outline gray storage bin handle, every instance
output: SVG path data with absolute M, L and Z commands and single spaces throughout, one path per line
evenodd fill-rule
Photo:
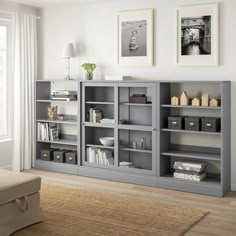
M 172 124 L 175 125 L 178 123 L 174 121 L 173 120 Z
M 206 126 L 211 127 L 213 125 L 211 124 L 206 124 Z
M 57 159 L 60 159 L 60 156 L 56 156 Z
M 29 209 L 29 205 L 28 198 L 29 197 L 25 196 L 21 198 L 15 200 L 16 205 L 18 209 L 19 210 L 23 212 L 25 212 Z
M 74 159 L 71 157 L 69 157 L 69 160 L 72 161 Z
M 190 122 L 192 123 L 189 123 L 190 126 L 194 126 L 194 123 Z

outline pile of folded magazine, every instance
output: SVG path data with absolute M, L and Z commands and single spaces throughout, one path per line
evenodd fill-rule
M 51 98 L 52 100 L 67 101 L 76 101 L 77 99 L 77 93 L 76 91 L 64 90 L 55 90 L 51 92 Z
M 176 161 L 175 160 L 173 168 L 175 169 L 173 177 L 176 178 L 188 180 L 197 181 L 201 181 L 205 179 L 206 177 L 206 163 L 195 162 L 181 161 Z

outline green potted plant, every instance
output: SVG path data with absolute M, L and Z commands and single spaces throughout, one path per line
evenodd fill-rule
M 85 63 L 80 66 L 85 70 L 86 74 L 85 73 L 86 77 L 86 80 L 92 80 L 93 78 L 93 72 L 96 68 L 96 64 L 94 63 Z

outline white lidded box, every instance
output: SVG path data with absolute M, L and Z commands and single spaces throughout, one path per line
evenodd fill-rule
M 109 75 L 105 76 L 105 80 L 113 80 L 111 81 L 117 80 L 121 81 L 122 80 L 131 80 L 132 77 L 130 76 L 121 76 L 117 75 L 113 76 L 110 75 L 108 76 Z

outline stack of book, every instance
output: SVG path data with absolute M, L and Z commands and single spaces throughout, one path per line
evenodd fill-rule
M 87 162 L 100 164 L 107 165 L 114 165 L 114 159 L 111 151 L 103 149 L 96 148 L 92 147 L 88 147 L 86 150 L 87 154 Z
M 206 163 L 193 162 L 179 161 L 175 161 L 174 164 L 173 168 L 175 169 L 174 176 L 174 178 L 185 179 L 187 180 L 200 181 L 204 180 L 206 177 Z
M 89 110 L 89 114 L 88 121 L 91 122 L 100 123 L 102 119 L 102 110 L 101 110 L 98 108 L 90 108 Z
M 41 141 L 54 141 L 59 140 L 59 135 L 58 126 L 57 128 L 56 124 L 48 123 L 42 123 L 38 122 L 37 125 L 37 139 Z
M 115 120 L 113 119 L 108 118 L 104 118 L 100 120 L 100 123 L 104 123 L 111 124 L 115 123 Z
M 119 162 L 119 166 L 121 167 L 125 167 L 128 168 L 133 167 L 132 162 L 121 161 L 123 162 Z
M 77 99 L 77 93 L 76 91 L 62 90 L 56 90 L 51 92 L 51 98 L 52 100 L 65 101 L 76 101 Z

